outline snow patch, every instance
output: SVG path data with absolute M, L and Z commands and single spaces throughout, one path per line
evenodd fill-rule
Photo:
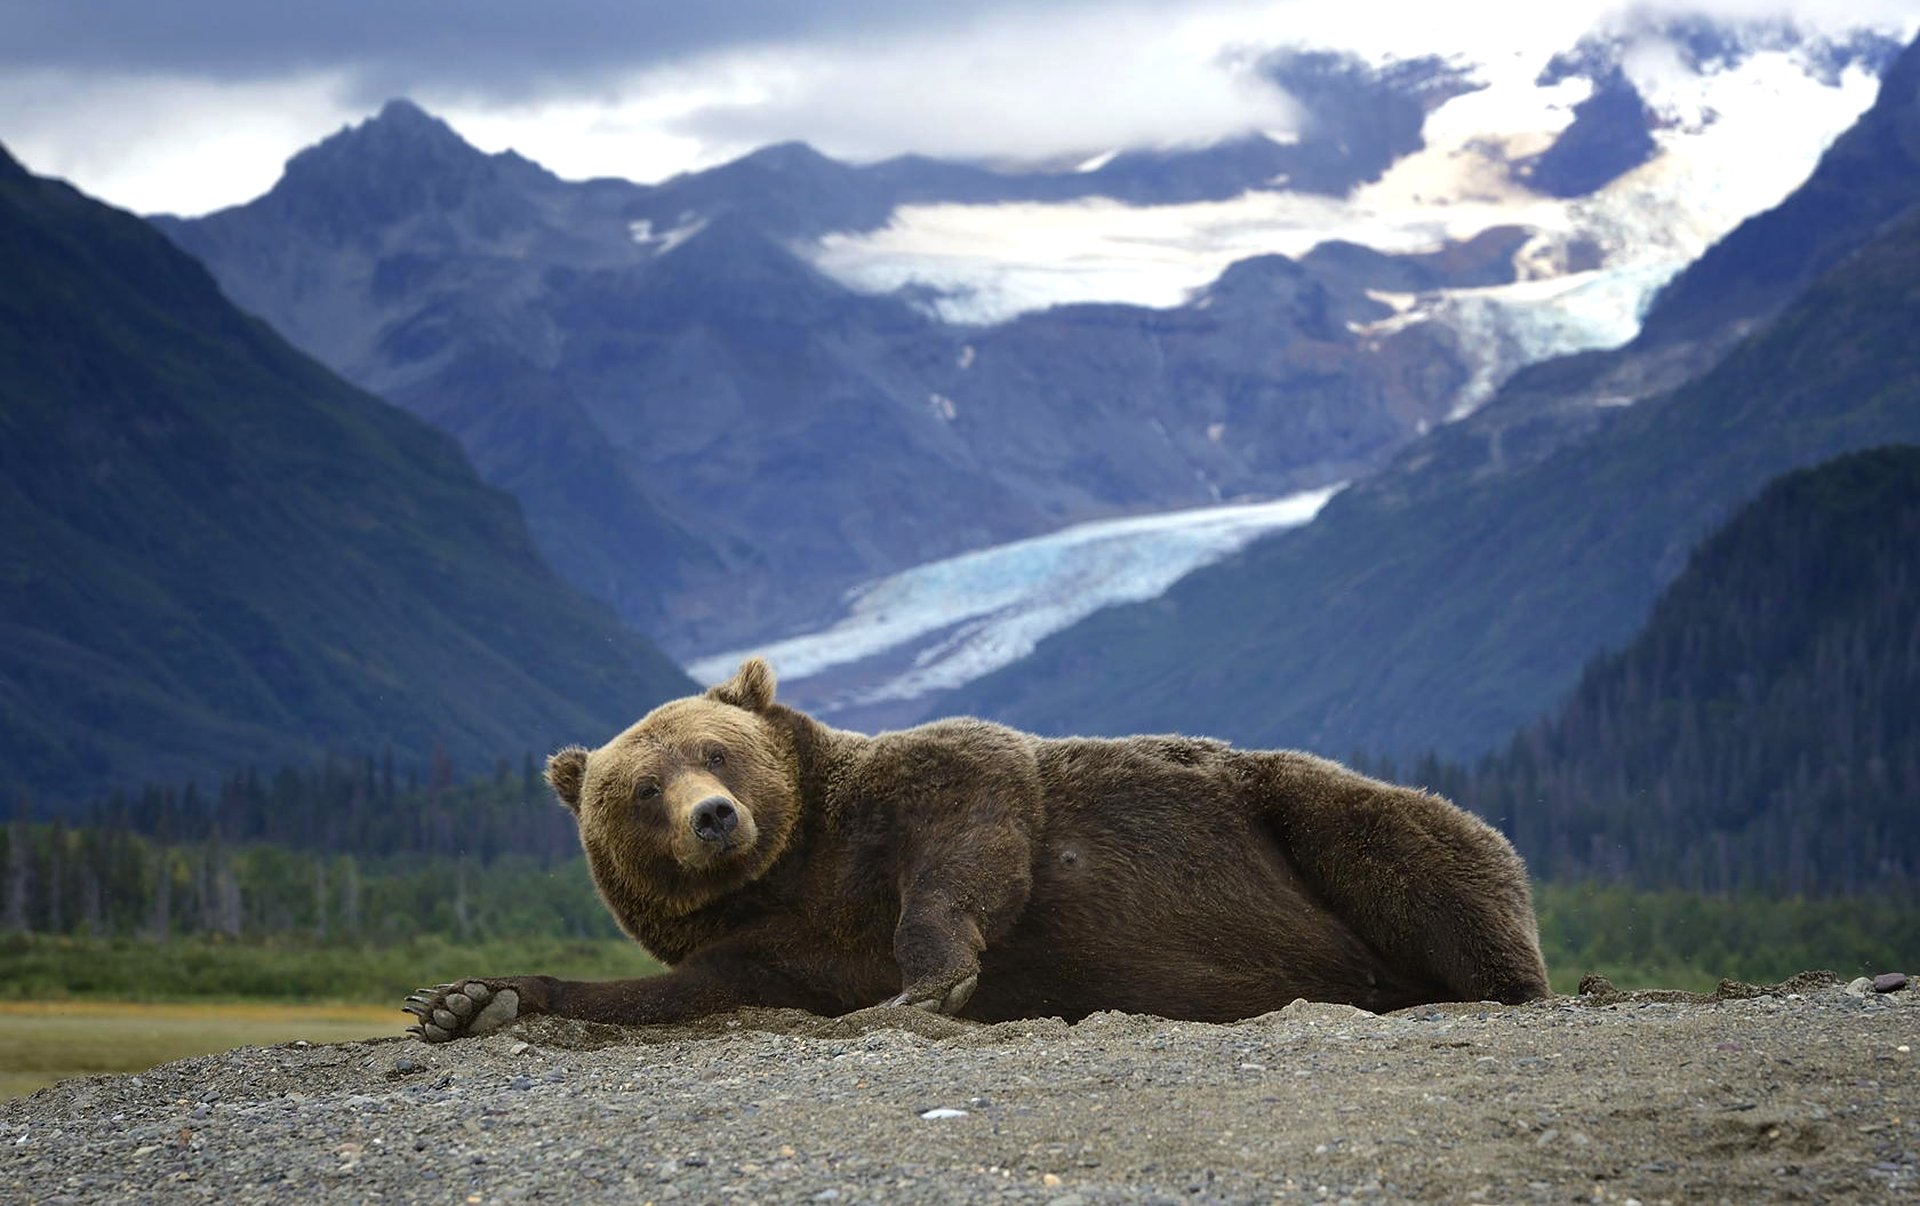
M 656 234 L 650 220 L 643 219 L 629 223 L 629 232 L 635 243 L 650 251 L 656 256 L 666 255 L 699 233 L 708 223 L 706 218 L 691 218 L 664 232 Z
M 723 651 L 693 660 L 686 669 L 698 681 L 721 681 L 747 655 L 768 656 L 785 681 L 798 682 L 884 656 L 893 669 L 864 678 L 855 672 L 829 708 L 912 698 L 961 685 L 1028 654 L 1040 640 L 1107 606 L 1153 598 L 1194 570 L 1230 555 L 1262 535 L 1307 523 L 1342 486 L 1338 485 L 1261 503 L 1228 505 L 1080 524 L 1052 533 L 929 563 L 868 583 L 848 593 L 846 614 L 828 628 L 755 648 Z

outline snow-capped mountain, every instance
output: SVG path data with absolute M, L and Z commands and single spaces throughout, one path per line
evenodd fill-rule
M 561 180 L 515 154 L 482 155 L 440 121 L 403 102 L 297 156 L 274 191 L 243 207 L 162 227 L 209 266 L 230 295 L 344 374 L 455 433 L 485 477 L 519 496 L 537 540 L 560 571 L 685 657 L 806 634 L 846 620 L 846 592 L 924 565 L 1097 520 L 1285 497 L 1367 477 L 1422 433 L 1474 412 L 1516 368 L 1564 351 L 1624 342 L 1662 282 L 1742 217 L 1781 198 L 1870 99 L 1886 37 L 1814 38 L 1772 28 L 1627 25 L 1532 60 L 1479 48 L 1410 59 L 1324 48 L 1265 49 L 1261 67 L 1300 104 L 1300 127 L 1187 148 L 1092 148 L 1077 162 L 1019 169 L 909 157 L 856 166 L 790 143 L 657 185 Z
M 1432 252 L 1495 227 L 1517 227 L 1532 236 L 1514 251 L 1512 283 L 1390 296 L 1390 327 L 1432 321 L 1455 333 L 1470 369 L 1449 413 L 1468 414 L 1517 368 L 1548 357 L 1626 342 L 1657 289 L 1743 219 L 1775 204 L 1806 176 L 1826 146 L 1869 106 L 1898 41 L 1874 32 L 1808 37 L 1777 21 L 1737 25 L 1640 19 L 1590 36 L 1568 51 L 1537 57 L 1422 60 L 1425 103 L 1412 144 L 1383 143 L 1375 171 L 1342 190 L 1303 191 L 1284 175 L 1251 183 L 1237 196 L 1173 205 L 1121 204 L 1109 198 L 902 205 L 883 228 L 828 235 L 809 246 L 810 259 L 835 278 L 869 291 L 909 290 L 920 306 L 950 322 L 991 325 L 1045 306 L 1095 301 L 1169 307 L 1193 295 L 1235 261 L 1259 254 L 1298 256 L 1333 238 L 1395 253 Z M 1371 66 L 1352 56 L 1324 55 L 1360 79 L 1395 79 L 1396 62 Z M 1385 112 L 1409 104 L 1405 92 L 1378 86 L 1373 99 Z M 1277 78 L 1298 84 L 1284 69 L 1310 56 L 1278 56 Z

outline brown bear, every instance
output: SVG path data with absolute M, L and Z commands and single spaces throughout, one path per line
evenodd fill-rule
M 744 1006 L 792 1007 L 832 1015 L 887 1002 L 988 1021 L 1118 1010 L 1213 1022 L 1251 1017 L 1304 997 L 1383 1011 L 1442 1000 L 1526 1001 L 1549 993 L 1525 869 L 1508 842 L 1489 826 L 1436 795 L 1379 782 L 1302 752 L 1243 751 L 1202 738 L 1044 739 L 979 720 L 957 718 L 872 737 L 834 729 L 775 702 L 775 676 L 764 660 L 748 659 L 733 678 L 701 695 L 666 703 L 599 749 L 565 748 L 548 760 L 548 781 L 574 814 L 597 889 L 624 929 L 673 970 L 637 981 L 575 982 L 540 976 L 470 979 L 409 996 L 421 1036 L 436 1042 L 491 1030 L 535 1012 L 612 1023 L 663 1023 Z

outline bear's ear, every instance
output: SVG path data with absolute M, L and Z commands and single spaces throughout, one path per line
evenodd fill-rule
M 560 801 L 570 810 L 577 813 L 580 805 L 588 753 L 582 746 L 568 746 L 551 755 L 546 764 L 546 779 Z
M 756 712 L 763 712 L 771 706 L 774 700 L 777 682 L 775 674 L 769 663 L 760 657 L 751 657 L 743 661 L 732 678 L 709 689 L 706 693 L 708 698 Z

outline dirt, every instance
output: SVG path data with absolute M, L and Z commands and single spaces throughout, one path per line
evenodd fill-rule
M 896 1008 L 826 1019 L 788 1011 L 749 1011 L 683 1027 L 631 1029 L 532 1018 L 486 1038 L 433 1047 L 411 1040 L 253 1048 L 169 1064 L 139 1076 L 77 1078 L 0 1107 L 0 1198 L 19 1201 L 175 1200 L 624 1201 L 1030 1201 L 1057 1205 L 1148 1200 L 1712 1201 L 1898 1199 L 1920 1194 L 1920 992 L 1880 992 L 1811 972 L 1776 986 L 1725 984 L 1719 993 L 1621 992 L 1592 980 L 1583 994 L 1514 1007 L 1483 1004 L 1419 1008 L 1385 1016 L 1307 1002 L 1236 1025 L 1192 1024 L 1123 1014 L 978 1026 Z

